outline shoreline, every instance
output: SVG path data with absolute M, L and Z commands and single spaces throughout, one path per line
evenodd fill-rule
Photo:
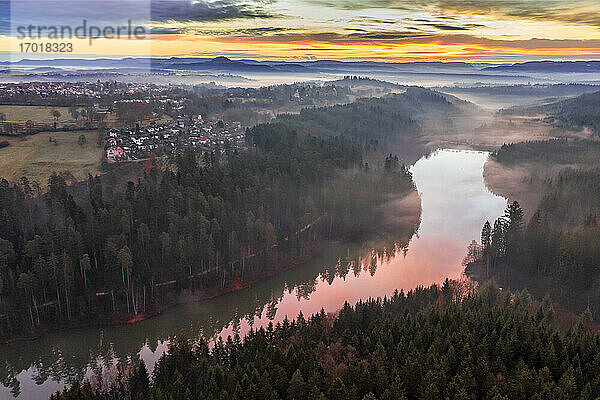
M 0 346 L 7 346 L 21 342 L 33 342 L 52 332 L 68 332 L 75 329 L 92 328 L 100 328 L 114 326 L 134 325 L 160 315 L 164 312 L 178 305 L 197 303 L 210 300 L 218 297 L 248 289 L 263 280 L 296 268 L 318 255 L 327 246 L 344 241 L 340 238 L 319 241 L 307 255 L 296 257 L 285 257 L 279 256 L 276 260 L 272 260 L 272 267 L 250 281 L 242 281 L 238 279 L 223 288 L 215 288 L 199 291 L 189 292 L 187 296 L 182 296 L 186 290 L 184 289 L 175 294 L 175 298 L 165 303 L 154 307 L 142 313 L 125 313 L 93 323 L 79 322 L 66 327 L 52 327 L 33 332 L 29 335 L 21 335 L 0 339 Z M 419 193 L 414 189 L 408 193 L 395 197 L 381 207 L 395 205 L 397 213 L 395 222 L 391 224 L 389 218 L 386 222 L 384 231 L 391 229 L 398 228 L 398 225 L 408 226 L 420 222 L 421 204 Z M 370 241 L 369 237 L 360 239 L 366 243 Z M 382 236 L 381 231 L 374 236 Z
M 131 313 L 120 314 L 95 324 L 77 323 L 67 327 L 47 328 L 33 332 L 29 335 L 22 335 L 10 337 L 0 340 L 0 346 L 9 346 L 12 344 L 24 342 L 33 342 L 52 332 L 68 332 L 72 330 L 87 328 L 115 326 L 134 325 L 138 323 L 158 316 L 164 312 L 178 305 L 198 303 L 210 300 L 218 297 L 247 289 L 253 286 L 262 280 L 293 269 L 305 263 L 318 254 L 326 246 L 339 242 L 339 240 L 327 240 L 317 245 L 311 253 L 303 257 L 296 257 L 274 263 L 273 268 L 271 268 L 259 277 L 249 281 L 241 281 L 237 280 L 223 288 L 191 292 L 186 301 L 174 300 L 155 307 L 149 311 L 135 315 Z M 177 297 L 179 297 L 185 290 L 177 292 Z
M 484 165 L 483 176 L 486 187 L 492 193 L 505 198 L 510 201 L 518 201 L 523 209 L 527 221 L 532 216 L 541 200 L 541 193 L 540 188 L 548 174 L 537 174 L 537 171 L 541 171 L 541 166 L 530 163 L 526 163 L 507 166 L 490 157 Z

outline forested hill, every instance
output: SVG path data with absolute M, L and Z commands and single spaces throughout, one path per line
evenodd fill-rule
M 162 357 L 156 366 L 151 383 L 145 366 L 124 368 L 124 378 L 106 390 L 107 382 L 78 384 L 60 394 L 53 395 L 52 400 L 183 399 L 213 400 L 217 399 L 354 400 L 457 399 L 466 400 L 485 399 L 496 400 L 519 399 L 594 399 L 600 397 L 600 362 L 600 336 L 585 329 L 590 319 L 586 314 L 574 327 L 563 333 L 553 326 L 554 311 L 548 299 L 534 305 L 527 291 L 513 294 L 494 285 L 486 285 L 475 294 L 461 300 L 466 293 L 448 282 L 441 288 L 417 289 L 406 294 L 399 293 L 386 300 L 361 302 L 354 307 L 346 305 L 335 319 L 322 313 L 307 319 L 301 315 L 293 322 L 288 321 L 249 333 L 243 342 L 237 337 L 218 342 L 211 351 L 206 341 L 191 342 L 182 334 L 171 343 L 168 355 Z
M 555 140 L 523 142 L 505 145 L 492 154 L 492 159 L 509 168 L 530 168 L 535 179 L 524 178 L 528 181 L 529 190 L 539 192 L 541 201 L 536 206 L 538 217 L 542 216 L 557 229 L 572 229 L 591 222 L 600 212 L 600 142 L 590 140 L 568 139 L 553 139 Z M 512 199 L 515 195 L 508 194 Z
M 505 110 L 504 113 L 513 114 L 517 114 L 521 113 L 528 114 L 545 114 L 554 119 L 554 124 L 560 128 L 574 130 L 578 131 L 584 128 L 588 128 L 596 135 L 600 135 L 600 91 L 592 93 L 586 93 L 574 98 L 568 99 L 545 105 L 525 108 L 520 108 Z
M 446 133 L 452 132 L 456 129 L 455 118 L 467 115 L 476 109 L 474 105 L 453 96 L 418 87 L 411 87 L 401 94 L 393 94 L 380 98 L 361 99 L 349 104 L 327 107 L 303 109 L 299 114 L 282 114 L 275 120 L 293 128 L 302 134 L 333 135 L 343 135 L 360 144 L 368 151 L 382 149 L 400 139 L 407 137 L 417 139 L 426 129 Z
M 504 144 L 492 154 L 492 158 L 502 164 L 508 166 L 512 166 L 536 163 L 546 164 L 546 167 L 553 165 L 563 166 L 565 167 L 569 166 L 588 167 L 600 166 L 600 142 L 593 140 L 585 140 L 561 138 L 541 141 L 532 141 Z M 542 171 L 538 174 L 543 176 Z M 545 168 L 549 172 L 550 168 Z
M 396 91 L 405 90 L 408 86 L 399 84 L 367 77 L 355 76 L 346 76 L 342 79 L 332 81 L 327 83 L 336 87 L 350 87 L 354 89 L 369 89 L 378 91 L 381 93 L 386 93 L 392 91 Z

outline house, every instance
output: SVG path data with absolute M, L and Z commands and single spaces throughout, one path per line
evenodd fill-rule
M 107 150 L 106 155 L 107 159 L 112 160 L 121 159 L 124 155 L 124 151 L 121 147 L 117 146 L 117 147 L 112 146 Z

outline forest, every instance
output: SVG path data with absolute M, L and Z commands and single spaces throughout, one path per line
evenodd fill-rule
M 226 150 L 223 154 L 185 150 L 162 162 L 147 160 L 143 175 L 119 186 L 105 185 L 103 176 L 92 177 L 76 191 L 67 185 L 63 176 L 53 173 L 45 195 L 36 196 L 27 177 L 15 183 L 0 181 L 0 337 L 31 336 L 50 328 L 111 322 L 117 318 L 128 321 L 152 313 L 171 303 L 184 291 L 199 298 L 238 289 L 282 268 L 302 262 L 328 240 L 352 239 L 375 233 L 384 216 L 376 206 L 389 200 L 392 195 L 405 195 L 414 189 L 410 173 L 394 156 L 389 155 L 381 166 L 364 164 L 360 147 L 350 140 L 337 136 L 324 137 L 301 135 L 283 124 L 264 124 L 247 131 L 249 151 Z
M 545 163 L 548 165 L 579 165 L 588 167 L 597 165 L 600 161 L 597 156 L 600 152 L 600 143 L 596 141 L 566 138 L 556 138 L 556 139 L 533 141 L 505 144 L 493 153 L 493 158 L 504 165 L 511 166 L 526 163 L 536 162 Z
M 504 215 L 493 223 L 487 222 L 482 231 L 481 241 L 483 248 L 479 261 L 470 265 L 466 270 L 481 280 L 494 278 L 503 286 L 514 289 L 527 287 L 538 299 L 549 293 L 553 300 L 575 313 L 580 313 L 588 309 L 596 322 L 600 317 L 600 272 L 597 267 L 600 263 L 600 227 L 598 219 L 600 212 L 600 169 L 597 165 L 597 143 L 559 140 L 555 141 L 522 143 L 504 146 L 495 156 L 499 162 L 511 164 L 526 160 L 544 160 L 554 164 L 566 164 L 571 162 L 578 167 L 564 169 L 546 179 L 541 186 L 542 195 L 541 200 L 529 221 L 525 221 L 518 202 L 511 204 Z
M 462 115 L 468 111 L 469 103 L 434 91 L 417 87 L 411 87 L 401 94 L 392 94 L 379 98 L 360 99 L 352 103 L 348 104 L 317 108 L 305 108 L 298 114 L 281 114 L 275 121 L 283 123 L 300 132 L 321 135 L 344 135 L 359 144 L 367 151 L 383 151 L 402 137 L 407 137 L 416 141 L 424 131 L 424 124 L 434 121 L 440 121 L 438 129 L 442 126 L 445 133 L 452 132 L 454 125 L 451 117 Z
M 454 282 L 447 280 L 441 287 L 417 288 L 407 293 L 397 292 L 389 298 L 360 302 L 354 306 L 346 304 L 335 317 L 322 312 L 308 318 L 301 314 L 295 319 L 251 331 L 243 341 L 237 336 L 218 340 L 212 345 L 202 338 L 194 342 L 181 333 L 171 344 L 168 353 L 160 359 L 150 377 L 145 364 L 124 366 L 116 380 L 110 383 L 96 379 L 80 383 L 52 396 L 52 400 L 172 399 L 251 399 L 328 400 L 481 399 L 499 400 L 506 399 L 596 399 L 600 394 L 600 335 L 589 330 L 590 316 L 585 312 L 576 324 L 566 330 L 556 329 L 551 301 L 534 302 L 527 291 L 511 293 L 490 282 L 475 292 L 466 292 Z

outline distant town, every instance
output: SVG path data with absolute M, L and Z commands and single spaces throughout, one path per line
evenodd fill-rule
M 14 83 L 0 83 L 0 91 L 2 97 L 15 98 L 31 95 L 38 96 L 44 98 L 51 98 L 60 96 L 69 97 L 82 97 L 99 99 L 106 95 L 127 96 L 142 93 L 149 94 L 147 93 L 158 94 L 164 91 L 164 87 L 150 84 L 128 83 L 127 84 L 114 81 L 99 82 L 36 82 Z

